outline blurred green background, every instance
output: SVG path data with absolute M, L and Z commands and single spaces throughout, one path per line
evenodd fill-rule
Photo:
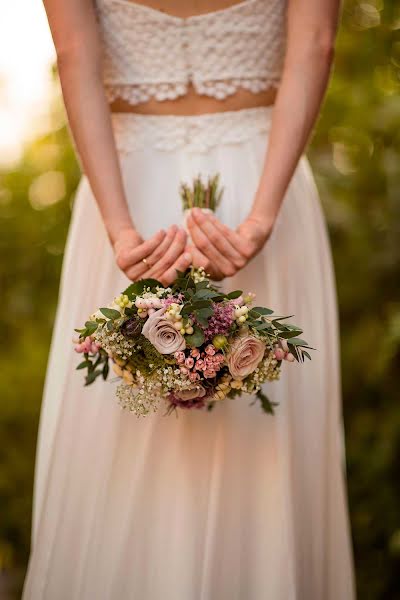
M 348 485 L 359 599 L 400 599 L 400 400 L 399 396 L 400 328 L 400 5 L 393 0 L 367 0 L 363 2 L 345 1 L 338 41 L 334 74 L 309 152 L 329 224 L 337 275 L 341 320 L 344 407 L 347 450 Z M 0 343 L 1 398 L 0 403 L 0 568 L 5 598 L 5 578 L 21 581 L 28 558 L 34 459 L 41 394 L 56 302 L 63 251 L 79 170 L 65 126 L 65 119 L 55 78 L 51 131 L 27 147 L 22 158 L 14 168 L 0 170 L 0 288 L 1 292 Z

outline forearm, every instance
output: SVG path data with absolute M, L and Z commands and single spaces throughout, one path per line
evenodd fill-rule
M 264 165 L 250 216 L 263 223 L 267 230 L 271 230 L 288 186 L 299 160 L 305 149 L 311 131 L 315 123 L 327 85 L 332 64 L 334 36 L 336 27 L 336 21 L 333 14 L 334 22 L 327 25 L 310 25 L 302 42 L 297 40 L 288 46 L 282 79 L 276 102 L 274 107 L 270 135 Z
M 102 84 L 100 71 L 94 60 L 89 60 L 83 56 L 80 58 L 69 52 L 68 56 L 62 57 L 58 60 L 60 78 L 71 131 L 74 139 L 83 170 L 87 176 L 110 238 L 112 242 L 117 238 L 121 230 L 132 226 L 132 221 L 128 210 L 117 153 L 114 140 L 109 109 Z

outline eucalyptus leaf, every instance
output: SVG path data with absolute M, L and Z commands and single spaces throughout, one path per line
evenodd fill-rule
M 274 407 L 278 405 L 277 404 L 270 401 L 266 395 L 262 390 L 260 390 L 256 393 L 256 397 L 259 399 L 262 408 L 265 413 L 273 415 L 274 413 Z
M 108 359 L 107 359 L 103 366 L 102 373 L 103 380 L 106 380 L 108 376 L 109 372 L 109 366 Z
M 238 298 L 243 294 L 243 291 L 239 290 L 235 290 L 226 295 L 227 298 L 231 300 Z
M 273 310 L 267 308 L 261 307 L 253 307 L 251 310 L 259 314 L 260 315 L 269 315 L 273 314 Z
M 296 339 L 300 332 L 302 331 L 298 331 L 292 330 L 290 331 L 281 331 L 281 334 L 280 332 L 279 337 L 286 339 L 290 339 L 292 344 L 292 339 Z
M 85 324 L 86 330 L 85 335 L 88 336 L 92 335 L 97 329 L 98 327 L 98 323 L 93 321 L 87 321 Z
M 121 313 L 117 310 L 109 308 L 100 308 L 100 312 L 107 318 L 111 320 L 115 320 L 120 318 L 121 317 Z
M 204 334 L 202 330 L 197 326 L 194 326 L 194 330 L 193 334 L 185 336 L 185 339 L 188 346 L 193 347 L 198 347 L 202 345 L 204 341 Z
M 285 339 L 290 339 L 290 344 L 298 346 L 308 346 L 307 342 L 306 341 L 296 337 L 292 338 L 287 338 Z
M 90 367 L 92 364 L 90 360 L 85 360 L 78 364 L 79 365 L 75 368 L 78 370 Z

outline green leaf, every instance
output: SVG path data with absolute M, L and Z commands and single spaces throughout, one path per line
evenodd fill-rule
M 77 365 L 76 370 L 78 370 L 90 367 L 92 364 L 90 360 L 85 360 L 78 364 L 78 367 Z
M 304 355 L 310 360 L 312 360 L 311 356 L 307 351 L 303 350 L 301 351 L 304 359 Z
M 255 312 L 260 315 L 269 315 L 273 314 L 273 310 L 263 307 L 253 307 L 251 310 Z
M 214 298 L 221 295 L 219 293 L 215 291 L 208 288 L 202 288 L 204 289 L 197 290 L 194 296 L 194 299 L 209 299 Z
M 196 300 L 191 303 L 191 309 L 194 311 L 201 309 L 207 308 L 211 308 L 212 304 L 210 300 L 204 299 L 202 300 Z
M 226 295 L 227 298 L 231 300 L 234 299 L 238 298 L 244 293 L 240 290 L 235 290 Z
M 164 287 L 162 283 L 158 280 L 151 278 L 143 279 L 133 283 L 128 286 L 122 293 L 126 295 L 130 298 L 134 296 L 140 295 L 146 287 L 147 288 Z
M 86 328 L 80 328 L 82 329 L 75 328 L 74 331 L 79 333 L 81 334 L 86 331 Z
M 199 317 L 206 318 L 211 317 L 214 313 L 214 311 L 212 307 L 203 307 L 205 308 L 201 308 L 195 311 L 196 316 L 201 316 Z
M 112 331 L 114 328 L 113 321 L 109 320 L 111 321 L 108 321 L 106 326 L 108 331 Z
M 267 329 L 271 329 L 272 327 L 270 323 L 262 322 L 256 322 L 253 326 L 255 329 L 260 331 L 263 330 Z
M 85 386 L 87 386 L 94 382 L 98 376 L 99 376 L 102 374 L 102 370 L 98 370 L 96 371 L 91 371 L 86 377 L 85 382 Z
M 98 327 L 98 323 L 93 321 L 87 321 L 85 324 L 86 331 L 85 332 L 85 337 L 88 336 L 92 335 L 97 329 Z
M 194 330 L 193 334 L 185 336 L 185 339 L 188 346 L 193 347 L 197 347 L 201 346 L 204 342 L 204 334 L 202 330 L 197 326 L 194 326 Z
M 279 337 L 286 339 L 290 339 L 292 344 L 292 339 L 297 339 L 297 336 L 303 332 L 300 330 L 293 330 L 291 331 L 281 331 L 283 332 L 279 333 Z
M 106 380 L 109 373 L 109 368 L 108 357 L 105 363 L 102 370 L 102 374 L 103 380 Z
M 120 318 L 121 317 L 121 313 L 117 310 L 108 308 L 100 308 L 100 312 L 107 318 L 111 320 L 115 320 Z
M 256 397 L 260 400 L 261 406 L 263 410 L 265 413 L 273 415 L 274 413 L 274 407 L 277 406 L 277 403 L 272 403 L 268 398 L 265 393 L 261 390 L 260 390 L 256 393 Z
M 290 339 L 290 344 L 295 345 L 304 346 L 308 346 L 307 342 L 299 338 L 295 337 L 291 338 L 287 338 L 285 339 Z M 279 336 L 282 337 L 284 336 Z
M 293 317 L 295 315 L 291 315 L 283 317 L 278 317 L 273 320 L 272 323 L 277 327 L 281 326 L 280 323 L 280 321 L 288 319 Z

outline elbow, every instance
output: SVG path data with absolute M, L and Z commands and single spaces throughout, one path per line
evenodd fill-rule
M 335 52 L 335 36 L 334 32 L 327 28 L 310 28 L 307 33 L 303 36 L 301 41 L 297 39 L 296 43 L 289 44 L 287 56 L 290 63 L 298 64 L 299 63 L 323 65 L 329 68 L 333 61 Z
M 335 32 L 328 28 L 318 28 L 311 32 L 309 37 L 308 52 L 321 61 L 329 65 L 333 62 L 335 51 Z
M 325 32 L 319 32 L 319 34 L 316 38 L 315 44 L 318 55 L 324 62 L 330 65 L 333 61 L 335 53 L 335 36 L 329 31 Z

